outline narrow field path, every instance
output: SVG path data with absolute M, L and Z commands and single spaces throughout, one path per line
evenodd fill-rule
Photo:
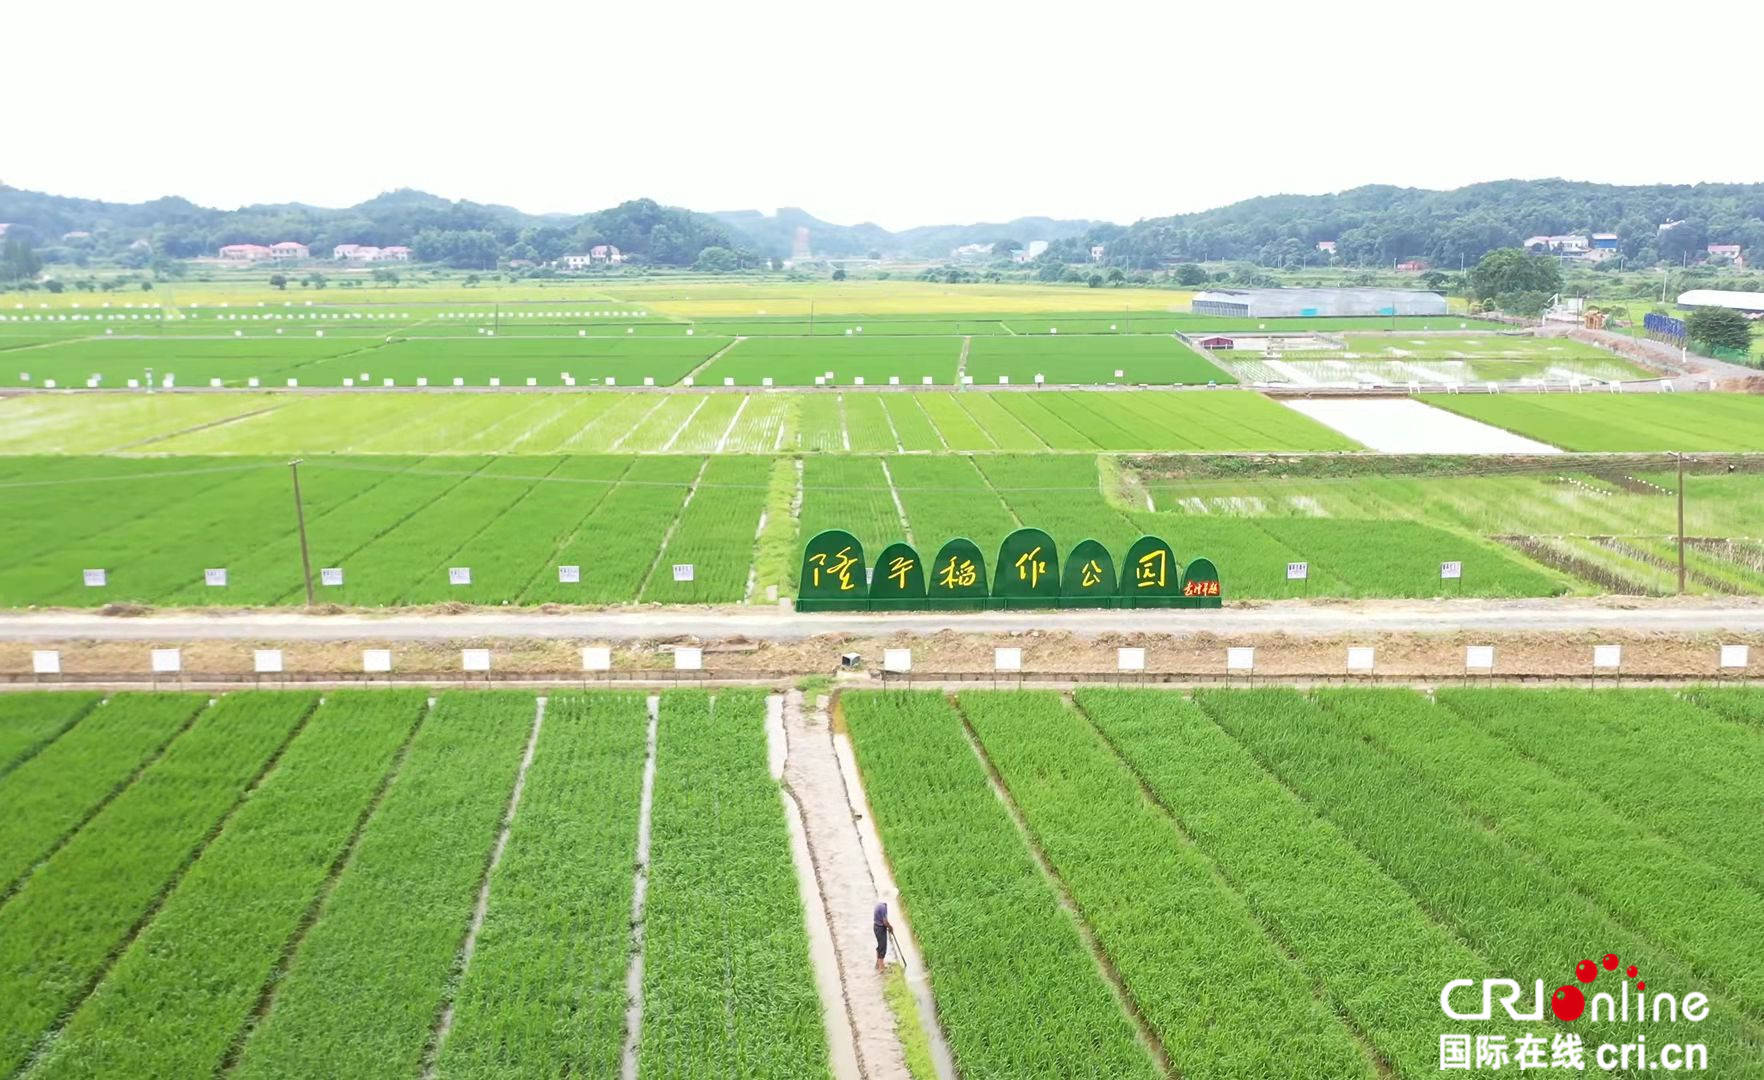
M 715 352 L 689 371 L 675 385 L 684 384 L 686 379 L 691 379 L 695 385 L 697 380 L 705 370 L 740 344 L 748 339 L 744 336 L 737 336 L 728 344 Z
M 825 973 L 833 976 L 840 995 L 830 1004 L 842 1007 L 854 1054 L 850 1074 L 840 1069 L 841 1039 L 832 1039 L 836 1076 L 856 1075 L 871 1080 L 911 1080 L 892 1013 L 885 999 L 883 976 L 874 970 L 873 907 L 879 898 L 845 792 L 824 711 L 806 712 L 801 692 L 793 689 L 782 698 L 782 734 L 786 749 L 781 771 L 788 804 L 800 810 L 808 863 L 799 860 L 796 868 L 806 896 L 815 896 L 821 909 L 808 911 L 812 944 L 818 920 L 829 932 L 835 972 L 823 973 L 823 960 L 815 956 L 818 981 Z
M 957 387 L 963 385 L 972 340 L 972 336 L 963 336 L 958 361 L 958 366 L 956 378 Z
M 682 502 L 657 546 L 655 558 L 633 596 L 641 597 L 664 559 L 669 545 L 680 523 L 683 519 L 704 476 L 711 458 L 707 456 L 701 461 L 701 465 L 686 492 Z
M 645 763 L 642 780 L 632 902 L 630 959 L 625 983 L 627 999 L 626 1033 L 621 1062 L 621 1080 L 637 1080 L 643 1011 L 642 985 L 643 981 L 645 934 L 645 913 L 649 872 L 659 709 L 659 695 L 649 695 L 646 700 L 648 716 Z
M 886 459 L 878 457 L 879 462 L 906 539 L 909 544 L 916 544 L 911 525 L 888 465 Z

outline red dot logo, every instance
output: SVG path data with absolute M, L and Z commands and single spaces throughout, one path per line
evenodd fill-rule
M 1638 970 L 1636 965 L 1629 965 L 1626 970 L 1627 977 L 1633 978 L 1637 976 Z
M 1571 985 L 1558 986 L 1551 996 L 1551 1009 L 1557 1019 L 1566 1022 L 1577 1020 L 1583 1013 L 1585 1005 L 1584 995 L 1578 987 Z
M 1645 991 L 1646 985 L 1645 981 L 1637 981 L 1637 991 Z
M 1619 959 L 1617 955 L 1613 953 L 1606 953 L 1601 959 L 1601 965 L 1605 971 L 1615 971 L 1619 964 Z
M 1594 962 L 1589 959 L 1584 959 L 1576 964 L 1575 974 L 1580 983 L 1590 983 L 1595 980 L 1598 969 Z

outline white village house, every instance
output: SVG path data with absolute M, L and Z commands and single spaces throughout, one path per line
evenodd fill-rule
M 342 261 L 368 262 L 387 261 L 409 261 L 411 257 L 411 250 L 405 246 L 378 247 L 377 246 L 350 244 L 337 244 L 333 248 L 332 259 Z
M 608 244 L 592 246 L 586 254 L 566 254 L 556 261 L 556 265 L 572 270 L 579 270 L 595 264 L 618 264 L 624 262 L 624 255 L 616 246 Z

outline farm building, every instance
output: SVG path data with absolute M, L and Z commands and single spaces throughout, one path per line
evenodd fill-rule
M 1707 245 L 1707 254 L 1712 257 L 1724 257 L 1729 259 L 1736 268 L 1745 268 L 1741 245 L 1737 244 L 1728 244 L 1712 243 Z
M 271 248 L 256 244 L 230 244 L 219 247 L 218 256 L 221 260 L 238 261 L 256 261 L 271 258 Z
M 1199 338 L 1197 343 L 1201 348 L 1209 350 L 1230 350 L 1235 348 L 1235 341 L 1230 337 L 1218 335 Z
M 1764 293 L 1699 289 L 1683 292 L 1677 299 L 1677 305 L 1681 308 L 1712 307 L 1735 309 L 1752 315 L 1764 314 Z
M 1195 294 L 1190 308 L 1194 313 L 1238 317 L 1374 316 L 1381 315 L 1444 315 L 1447 311 L 1445 299 L 1439 294 L 1426 291 L 1372 288 L 1265 288 L 1203 291 Z
M 409 261 L 411 252 L 408 247 L 399 246 L 381 247 L 353 244 L 340 244 L 333 247 L 333 259 L 362 262 L 383 261 Z
M 582 269 L 595 264 L 615 264 L 624 262 L 624 255 L 616 246 L 608 244 L 594 245 L 586 254 L 572 254 L 561 257 L 555 264 L 567 269 L 575 270 Z
M 310 250 L 306 245 L 290 241 L 283 241 L 270 246 L 270 257 L 276 259 L 304 259 L 310 257 Z

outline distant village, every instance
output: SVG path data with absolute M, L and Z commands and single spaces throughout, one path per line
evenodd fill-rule
M 216 254 L 220 261 L 233 263 L 253 263 L 269 261 L 300 261 L 313 259 L 310 246 L 292 241 L 284 241 L 268 245 L 241 243 L 221 246 Z M 412 249 L 406 246 L 381 247 L 349 243 L 332 247 L 331 259 L 336 262 L 359 264 L 382 262 L 408 262 L 412 260 Z M 550 264 L 558 269 L 579 270 L 595 265 L 615 265 L 625 262 L 625 256 L 617 246 L 601 243 L 592 247 L 584 254 L 566 254 Z M 534 265 L 526 260 L 517 260 L 509 265 Z

